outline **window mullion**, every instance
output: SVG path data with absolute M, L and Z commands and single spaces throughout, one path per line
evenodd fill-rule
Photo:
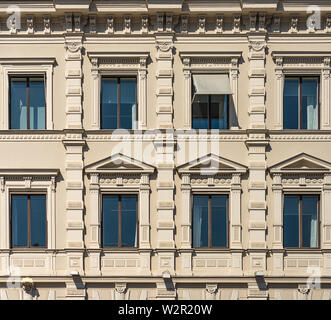
M 118 198 L 119 199 L 118 204 L 118 229 L 119 227 L 118 236 L 118 247 L 121 247 L 122 245 L 121 236 L 122 238 L 121 231 L 121 219 L 122 203 L 122 199 L 120 195 Z
M 28 246 L 30 249 L 31 245 L 31 199 L 29 194 L 28 196 Z
M 28 77 L 26 78 L 27 84 L 27 129 L 30 129 L 30 78 Z
M 117 81 L 118 81 L 117 92 L 118 97 L 117 101 L 118 105 L 117 110 L 117 126 L 119 130 L 121 128 L 120 109 L 121 104 L 120 97 L 120 78 L 118 78 Z

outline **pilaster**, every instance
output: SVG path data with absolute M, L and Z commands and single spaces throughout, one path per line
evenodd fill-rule
M 249 214 L 249 243 L 250 269 L 249 274 L 253 274 L 257 271 L 261 271 L 266 269 L 266 191 L 266 147 L 269 143 L 266 139 L 265 126 L 265 62 L 266 56 L 265 52 L 266 46 L 266 39 L 264 33 L 256 33 L 248 35 L 249 47 L 249 60 L 250 64 L 249 79 L 250 83 L 249 98 L 250 103 L 249 112 L 250 120 L 249 122 L 248 139 L 246 143 L 248 150 L 249 174 L 249 204 L 248 208 Z

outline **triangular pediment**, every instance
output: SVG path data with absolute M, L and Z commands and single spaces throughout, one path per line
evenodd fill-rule
M 128 173 L 150 173 L 154 172 L 154 167 L 138 160 L 129 157 L 119 153 L 96 162 L 89 165 L 85 167 L 85 173 L 117 173 L 121 172 Z
M 178 167 L 178 173 L 198 173 L 200 174 L 213 173 L 215 174 L 225 172 L 229 173 L 238 172 L 242 173 L 246 172 L 247 169 L 248 168 L 238 163 L 228 159 L 220 157 L 214 154 L 209 154 L 195 160 L 189 162 Z
M 318 172 L 331 171 L 331 163 L 304 153 L 300 153 L 300 154 L 283 161 L 272 166 L 269 169 L 271 173 L 282 172 L 292 172 L 290 173 L 299 172 Z

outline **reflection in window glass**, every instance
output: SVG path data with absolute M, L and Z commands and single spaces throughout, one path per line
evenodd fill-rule
M 46 113 L 45 90 L 44 78 L 32 77 L 24 77 L 20 78 L 16 77 L 10 77 L 10 129 L 37 129 L 42 130 L 46 128 Z
M 11 212 L 12 234 L 12 247 L 46 247 L 47 240 L 46 237 L 46 229 L 47 225 L 46 216 L 46 195 L 11 195 Z
M 136 78 L 116 78 L 102 77 L 101 112 L 101 125 L 102 129 L 136 129 L 137 114 L 136 89 Z

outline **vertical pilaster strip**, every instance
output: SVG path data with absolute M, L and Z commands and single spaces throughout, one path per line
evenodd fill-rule
M 191 216 L 192 212 L 191 201 L 191 193 L 190 174 L 182 174 L 181 195 L 182 195 L 181 226 L 181 242 L 180 246 L 181 268 L 181 273 L 184 275 L 192 275 L 192 245 L 191 247 L 192 239 L 192 234 L 191 230 L 192 226 L 192 220 Z
M 231 60 L 230 81 L 231 81 L 232 97 L 231 101 L 232 106 L 230 110 L 232 112 L 230 116 L 231 125 L 230 128 L 235 130 L 239 128 L 238 123 L 238 76 L 239 72 L 238 67 L 238 63 L 239 59 L 237 58 L 232 58 Z
M 190 67 L 190 58 L 186 57 L 183 60 L 184 70 L 183 68 L 184 74 L 184 125 L 184 129 L 188 130 L 191 129 L 191 105 L 192 85 L 192 77 Z
M 146 130 L 147 128 L 147 66 L 147 58 L 143 57 L 141 57 L 139 63 L 140 61 L 140 66 L 138 72 L 138 86 L 139 90 L 138 95 L 138 108 L 139 122 L 135 129 Z
M 175 224 L 174 219 L 174 154 L 175 142 L 173 133 L 163 134 L 159 133 L 155 139 L 154 144 L 156 151 L 157 181 L 157 218 L 157 248 L 159 265 L 158 272 L 168 271 L 174 273 L 175 246 L 174 235 Z
M 274 205 L 273 203 L 274 210 L 273 215 L 274 213 L 272 236 L 273 236 L 272 241 L 272 260 L 273 266 L 272 271 L 272 275 L 276 276 L 280 276 L 284 274 L 284 264 L 283 243 L 282 235 L 283 227 L 282 197 L 283 192 L 282 181 L 282 175 L 279 173 L 274 173 L 273 178 L 272 190 Z
M 98 59 L 96 58 L 92 58 L 91 61 L 92 67 L 91 71 L 92 75 L 93 87 L 93 94 L 92 99 L 93 99 L 92 103 L 93 107 L 93 116 L 92 127 L 96 129 L 100 129 L 100 110 L 99 112 L 100 104 L 100 76 L 98 68 Z
M 157 81 L 157 110 L 158 128 L 163 129 L 173 128 L 173 123 L 172 119 L 173 115 L 173 51 L 173 34 L 167 34 L 163 35 L 156 35 L 156 43 L 157 53 L 156 57 L 157 61 L 157 73 L 156 77 Z
M 276 83 L 275 104 L 275 129 L 281 130 L 283 127 L 283 92 L 284 84 L 283 63 L 283 58 L 276 58 L 276 69 L 275 67 Z
M 331 107 L 330 100 L 330 69 L 331 71 L 330 65 L 331 57 L 326 57 L 328 58 L 324 58 L 323 62 L 322 77 L 322 84 L 321 88 L 322 92 L 322 123 L 322 129 L 330 129 L 330 105 Z
M 66 175 L 65 179 L 66 183 L 66 214 L 67 218 L 66 229 L 67 231 L 66 244 L 68 272 L 75 270 L 84 275 L 83 257 L 84 249 L 84 226 L 83 213 L 84 209 L 83 188 L 83 170 L 84 166 L 83 159 L 83 149 L 86 141 L 83 139 L 82 122 L 82 35 L 68 34 L 65 39 L 66 58 L 66 125 L 65 136 L 63 143 L 66 149 L 66 158 L 65 167 Z M 75 30 L 79 31 L 80 20 L 77 14 L 75 17 Z
M 249 96 L 250 104 L 250 130 L 248 130 L 248 139 L 246 142 L 248 149 L 249 175 L 249 239 L 250 275 L 257 271 L 266 270 L 266 147 L 269 143 L 266 139 L 265 126 L 265 65 L 266 53 L 265 55 L 266 43 L 265 34 L 253 34 L 248 37 L 250 53 L 249 51 L 250 70 L 249 74 L 250 82 L 250 92 Z
M 149 174 L 142 174 L 139 195 L 139 241 L 140 257 L 141 261 L 140 266 L 141 274 L 147 275 L 151 275 L 151 250 L 150 227 L 150 181 Z

